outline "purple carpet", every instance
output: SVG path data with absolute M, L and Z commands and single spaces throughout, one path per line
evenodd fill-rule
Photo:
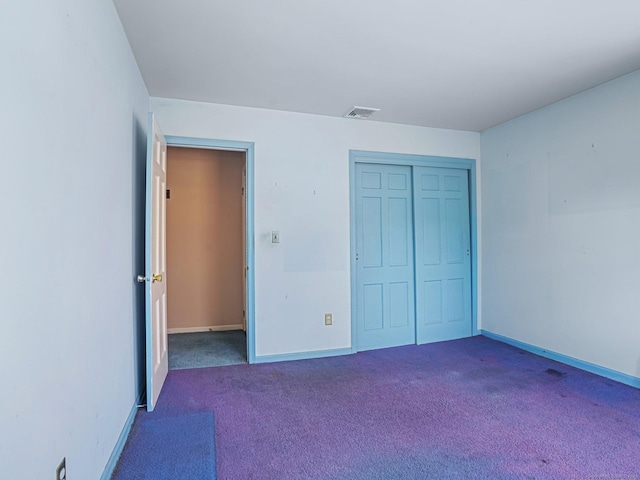
M 640 479 L 640 390 L 535 355 L 483 337 L 455 341 L 374 351 L 348 356 L 260 365 L 241 365 L 170 372 L 153 418 L 160 418 L 205 411 L 215 411 L 217 466 L 218 479 L 325 479 L 422 479 Z
M 216 471 L 214 415 L 210 412 L 161 417 L 144 411 L 139 411 L 116 469 L 111 480 L 216 480 Z

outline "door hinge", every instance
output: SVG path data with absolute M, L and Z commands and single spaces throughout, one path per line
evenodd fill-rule
M 170 189 L 167 189 L 166 192 L 166 199 L 170 199 Z

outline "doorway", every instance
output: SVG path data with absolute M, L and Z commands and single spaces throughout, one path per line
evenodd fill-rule
M 352 351 L 360 351 L 415 343 L 420 344 L 466 337 L 477 334 L 476 280 L 475 191 L 475 161 L 464 159 L 353 151 L 350 155 L 351 209 L 353 220 L 351 229 L 352 271 Z
M 169 369 L 193 368 L 244 363 L 252 359 L 252 324 L 250 304 L 253 298 L 248 268 L 252 255 L 253 244 L 247 241 L 252 233 L 252 217 L 247 211 L 252 203 L 246 198 L 250 194 L 245 173 L 252 171 L 252 143 L 245 148 L 213 148 L 216 141 L 167 137 L 168 148 L 167 159 L 167 292 L 169 347 Z

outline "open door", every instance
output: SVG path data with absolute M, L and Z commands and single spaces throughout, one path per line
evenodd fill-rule
M 167 304 L 166 269 L 166 171 L 167 146 L 166 141 L 155 121 L 153 113 L 149 113 L 147 147 L 145 247 L 145 276 L 137 279 L 145 283 L 146 341 L 146 375 L 147 411 L 153 411 L 168 372 Z

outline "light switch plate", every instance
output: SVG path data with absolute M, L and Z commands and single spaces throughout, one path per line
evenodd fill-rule
M 272 231 L 271 234 L 271 239 L 272 243 L 280 243 L 280 236 L 279 231 Z

